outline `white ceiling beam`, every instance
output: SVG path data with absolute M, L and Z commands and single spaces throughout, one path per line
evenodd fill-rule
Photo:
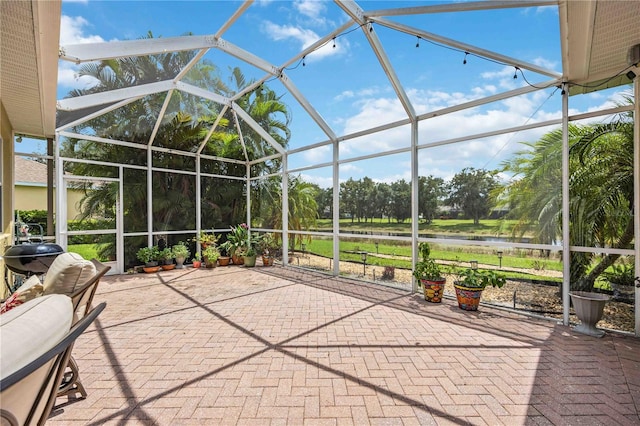
M 537 91 L 546 88 L 560 85 L 561 81 L 559 79 L 540 83 L 540 87 L 535 87 L 527 85 L 516 89 L 490 96 L 478 99 L 452 106 L 429 112 L 419 115 L 418 119 L 421 120 L 437 117 L 452 113 L 457 111 L 464 110 L 510 98 Z
M 216 48 L 222 51 L 262 70 L 272 75 L 277 75 L 281 72 L 279 68 L 265 60 L 223 39 L 218 39 Z
M 363 10 L 353 1 L 340 1 L 336 0 L 336 3 L 357 23 L 362 27 L 362 30 L 369 42 L 384 71 L 387 76 L 407 114 L 412 121 L 416 121 L 416 114 L 414 108 L 397 76 L 394 68 L 391 64 L 387 55 L 377 35 L 369 28 L 363 26 L 367 22 L 364 16 Z
M 480 1 L 445 4 L 430 5 L 369 11 L 365 12 L 365 17 L 400 16 L 423 14 L 474 11 L 513 8 L 543 7 L 548 6 L 556 6 L 559 0 L 538 0 L 526 1 L 503 0 L 499 1 Z
M 206 89 L 200 88 L 187 83 L 181 82 L 175 82 L 175 88 L 182 91 L 186 92 L 199 97 L 210 100 L 222 105 L 230 105 L 231 103 L 230 99 L 221 95 L 211 92 Z
M 237 133 L 240 141 L 244 156 L 246 162 L 249 162 L 248 154 L 247 152 L 246 145 L 241 127 L 238 119 L 238 115 L 234 109 L 231 110 L 232 114 Z
M 282 73 L 280 80 L 284 86 L 288 89 L 291 94 L 325 133 L 330 140 L 335 140 L 337 136 L 333 130 L 319 113 L 309 102 L 302 93 L 286 75 Z
M 171 98 L 173 94 L 173 90 L 169 90 L 166 95 L 165 99 L 156 119 L 152 132 L 148 141 L 148 145 L 153 145 L 153 142 L 156 136 L 162 122 L 162 118 L 163 118 L 169 105 Z
M 467 52 L 518 68 L 525 69 L 553 78 L 561 78 L 562 74 L 536 65 L 471 45 L 411 27 L 384 19 L 380 18 L 371 18 L 372 21 L 380 25 L 422 38 L 428 40 L 458 49 L 463 52 Z
M 57 109 L 64 111 L 71 111 L 114 102 L 118 102 L 125 99 L 145 96 L 170 90 L 176 86 L 172 81 L 163 81 L 161 82 L 151 83 L 142 85 L 112 90 L 104 92 L 62 99 L 57 101 Z
M 61 46 L 59 55 L 60 59 L 69 61 L 77 64 L 85 62 L 96 61 L 125 57 L 146 56 L 156 54 L 163 54 L 172 52 L 215 48 L 217 45 L 217 39 L 212 35 L 202 35 L 200 36 L 185 36 L 161 38 L 117 41 L 104 42 L 100 43 L 86 43 Z

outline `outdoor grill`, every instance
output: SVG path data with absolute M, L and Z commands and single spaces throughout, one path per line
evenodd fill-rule
M 5 251 L 3 258 L 8 269 L 15 273 L 28 276 L 46 273 L 55 258 L 64 251 L 59 245 L 51 243 L 38 243 L 36 244 L 21 244 L 8 247 Z

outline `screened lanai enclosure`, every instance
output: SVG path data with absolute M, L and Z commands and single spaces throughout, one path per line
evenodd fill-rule
M 140 2 L 130 16 L 112 17 L 126 26 L 134 16 L 139 33 L 123 37 L 105 34 L 97 41 L 60 44 L 60 69 L 74 71 L 78 85 L 58 95 L 56 132 L 51 151 L 40 158 L 51 160 L 55 188 L 55 242 L 68 249 L 87 243 L 99 244 L 100 255 L 120 273 L 135 270 L 137 249 L 165 242 L 169 245 L 185 242 L 193 254 L 201 250 L 196 238 L 203 232 L 217 234 L 223 242 L 232 227 L 246 222 L 252 235 L 274 233 L 282 246 L 280 262 L 284 267 L 312 269 L 421 292 L 411 272 L 418 259 L 417 244 L 428 241 L 435 259 L 445 267 L 475 267 L 504 273 L 508 283 L 501 291 L 488 289 L 482 301 L 507 308 L 573 322 L 569 290 L 597 290 L 612 296 L 606 307 L 605 328 L 638 333 L 640 316 L 636 309 L 638 257 L 638 129 L 636 124 L 640 51 L 639 2 L 535 1 L 417 2 Z M 163 26 L 159 17 L 168 13 L 183 25 Z M 109 2 L 88 5 L 109 16 Z M 15 144 L 16 156 L 32 156 Z M 66 202 L 79 193 L 77 204 Z

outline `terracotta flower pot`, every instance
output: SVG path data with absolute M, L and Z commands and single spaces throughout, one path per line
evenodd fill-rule
M 166 264 L 161 266 L 163 270 L 167 271 L 170 270 L 174 269 L 176 266 L 176 265 L 172 263 L 173 264 Z
M 228 266 L 231 260 L 231 258 L 227 256 L 221 256 L 218 258 L 218 262 L 219 266 Z
M 162 268 L 159 266 L 144 266 L 143 269 L 145 273 L 153 273 L 157 272 Z
M 193 268 L 200 268 L 202 264 L 201 261 L 195 260 L 193 262 Z
M 232 261 L 234 265 L 240 265 L 244 264 L 244 258 L 243 256 L 239 256 L 235 254 L 233 254 L 232 257 Z
M 266 255 L 262 255 L 262 260 L 263 266 L 273 266 L 274 262 L 274 257 L 272 256 Z

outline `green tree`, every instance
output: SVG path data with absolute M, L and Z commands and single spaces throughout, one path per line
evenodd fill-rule
M 289 207 L 288 214 L 289 230 L 300 231 L 311 230 L 317 228 L 318 209 L 316 201 L 318 186 L 304 181 L 300 176 L 288 175 L 288 201 Z M 261 180 L 259 186 L 262 199 L 268 198 L 269 202 L 265 204 L 266 208 L 261 210 L 253 223 L 258 226 L 273 229 L 282 229 L 282 181 L 277 175 Z M 303 242 L 307 240 L 303 234 L 291 234 L 289 242 L 291 247 L 299 246 Z
M 358 182 L 352 179 L 354 178 L 350 178 L 345 182 L 340 183 L 340 210 L 341 214 L 345 214 L 350 216 L 353 224 L 355 218 L 358 214 L 358 193 L 359 189 Z
M 392 191 L 390 185 L 383 182 L 379 182 L 376 187 L 376 204 L 381 220 L 385 215 L 388 219 L 388 222 L 391 223 L 391 214 L 392 216 L 391 207 Z
M 491 204 L 491 199 L 490 194 L 498 185 L 496 177 L 497 172 L 484 170 L 485 169 L 465 168 L 460 172 L 456 174 L 447 185 L 448 197 L 445 203 L 451 206 L 460 208 L 467 218 L 473 218 L 474 224 L 478 224 L 480 219 L 486 217 L 490 210 Z
M 411 185 L 403 179 L 401 180 L 394 182 L 390 185 L 391 192 L 390 207 L 391 214 L 396 220 L 396 221 L 401 223 L 411 217 Z
M 333 188 L 321 188 L 317 185 L 314 185 L 316 192 L 316 202 L 318 210 L 318 217 L 323 218 L 331 218 L 333 211 Z
M 419 197 L 418 206 L 419 212 L 428 224 L 432 222 L 436 215 L 440 201 L 445 194 L 444 187 L 444 181 L 442 178 L 438 178 L 431 176 L 425 177 L 420 175 L 419 180 Z
M 376 203 L 377 184 L 369 177 L 364 177 L 361 182 L 360 189 L 360 202 L 359 204 L 362 208 L 362 215 L 364 218 L 365 224 L 368 219 L 373 219 L 378 209 Z

